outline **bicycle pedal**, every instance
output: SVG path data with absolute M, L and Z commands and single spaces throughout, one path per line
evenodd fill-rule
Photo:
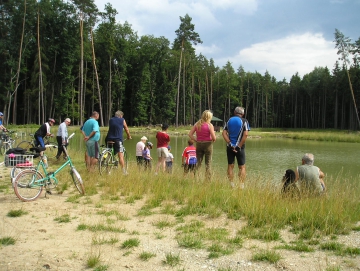
M 46 194 L 52 195 L 52 192 L 50 190 L 46 190 Z

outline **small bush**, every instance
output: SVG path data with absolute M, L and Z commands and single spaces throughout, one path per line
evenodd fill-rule
M 4 238 L 0 238 L 0 244 L 4 246 L 13 245 L 15 244 L 16 240 L 14 238 L 10 237 L 2 237 Z
M 280 254 L 277 253 L 273 251 L 269 250 L 263 250 L 257 253 L 252 256 L 252 260 L 257 261 L 267 261 L 271 263 L 275 263 L 279 261 L 281 258 Z
M 28 214 L 28 212 L 21 209 L 17 210 L 10 210 L 7 214 L 8 217 L 19 217 L 23 215 Z
M 167 253 L 165 256 L 165 261 L 164 259 L 163 263 L 169 265 L 173 267 L 179 264 L 181 260 L 180 261 L 180 256 L 178 255 L 174 255 L 171 253 Z
M 127 240 L 122 243 L 121 248 L 126 249 L 132 248 L 134 247 L 138 247 L 140 243 L 140 240 L 136 238 L 132 238 Z

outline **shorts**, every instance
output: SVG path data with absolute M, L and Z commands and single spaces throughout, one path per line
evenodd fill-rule
M 108 140 L 111 141 L 116 142 L 113 144 L 109 144 L 110 145 L 107 144 L 108 147 L 112 147 L 111 146 L 112 145 L 113 151 L 114 149 L 114 153 L 119 153 L 119 152 L 123 153 L 124 151 L 124 147 L 122 142 L 121 141 L 113 140 Z
M 160 157 L 167 158 L 168 156 L 168 148 L 166 147 L 160 147 L 162 148 L 157 148 L 157 154 L 158 158 L 162 158 Z
M 192 165 L 186 164 L 184 166 L 184 173 L 188 173 L 190 171 L 195 171 L 196 167 L 196 164 L 190 164 Z
M 144 162 L 144 158 L 141 156 L 136 156 L 136 160 L 138 165 L 142 165 Z
M 227 156 L 228 164 L 230 165 L 235 163 L 235 157 L 236 157 L 238 165 L 238 166 L 242 166 L 245 165 L 245 149 L 243 148 L 241 149 L 237 148 L 237 152 L 234 152 L 232 147 L 227 147 Z
M 86 140 L 86 147 L 88 156 L 94 158 L 99 159 L 99 145 L 97 141 L 92 140 L 88 140 L 87 142 Z

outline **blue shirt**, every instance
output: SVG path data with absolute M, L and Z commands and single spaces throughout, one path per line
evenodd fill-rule
M 100 137 L 100 133 L 98 121 L 92 118 L 89 118 L 84 124 L 82 128 L 82 129 L 87 137 L 88 136 L 94 131 L 96 132 L 94 136 L 88 140 L 99 141 Z
M 232 116 L 224 126 L 224 130 L 227 130 L 229 137 L 231 145 L 238 145 L 243 137 L 244 131 L 250 131 L 250 127 L 248 121 L 245 119 L 238 116 Z M 241 147 L 244 147 L 245 143 L 244 145 Z
M 124 122 L 124 118 L 114 117 L 112 117 L 109 121 L 109 128 L 107 136 L 106 135 L 107 140 L 122 141 L 123 141 L 123 132 Z

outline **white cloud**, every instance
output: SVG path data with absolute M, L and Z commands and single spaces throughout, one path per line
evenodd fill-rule
M 202 53 L 201 54 L 208 58 L 207 55 L 212 54 L 216 54 L 222 51 L 221 50 L 218 46 L 217 46 L 213 44 L 210 46 L 205 46 L 201 44 L 199 44 L 195 46 L 196 52 L 198 54 Z
M 252 72 L 257 71 L 263 74 L 267 71 L 281 81 L 284 77 L 289 81 L 292 75 L 297 72 L 302 76 L 312 71 L 316 67 L 327 67 L 331 70 L 337 59 L 337 53 L 333 42 L 325 40 L 322 34 L 305 33 L 300 35 L 291 35 L 281 39 L 254 44 L 251 47 L 240 50 L 237 55 L 226 59 L 216 60 L 216 64 L 219 60 L 224 66 L 228 59 L 236 70 L 241 65 L 248 71 Z

